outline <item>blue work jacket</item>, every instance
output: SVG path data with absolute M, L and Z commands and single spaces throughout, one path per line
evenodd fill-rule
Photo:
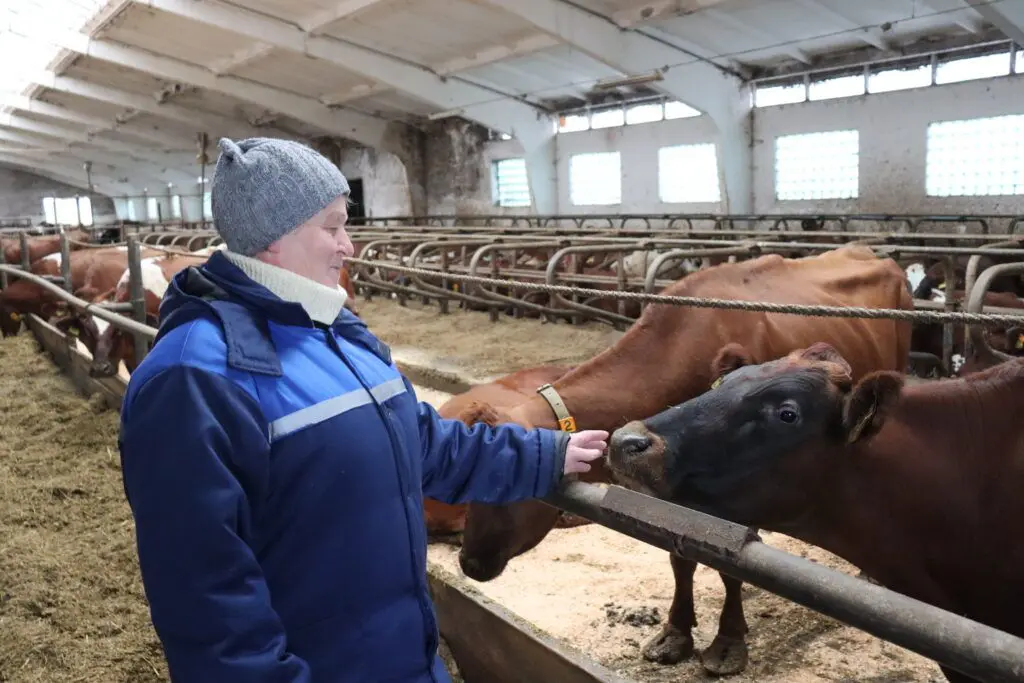
M 417 400 L 413 388 L 391 361 L 389 349 L 345 308 L 331 326 L 315 324 L 299 304 L 284 301 L 248 277 L 218 251 L 204 265 L 180 271 L 172 281 L 161 305 L 161 325 L 154 347 L 132 375 L 123 403 L 119 443 L 125 491 L 134 516 L 141 573 L 156 633 L 162 642 L 173 681 L 192 683 L 449 683 L 437 653 L 438 632 L 426 578 L 427 543 L 423 510 L 424 496 L 451 503 L 474 501 L 503 503 L 547 495 L 561 479 L 568 434 L 513 425 L 471 427 L 440 417 L 432 407 Z

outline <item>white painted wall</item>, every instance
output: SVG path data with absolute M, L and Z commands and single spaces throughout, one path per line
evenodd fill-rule
M 869 213 L 1024 213 L 1024 196 L 954 197 L 927 197 L 925 191 L 926 126 L 934 121 L 1024 113 L 1024 75 L 1019 75 L 909 90 L 754 109 L 754 206 L 757 213 L 793 212 L 798 213 L 854 212 Z M 702 116 L 557 135 L 559 213 L 568 214 L 599 213 L 696 213 L 724 211 L 719 204 L 665 204 L 658 199 L 658 149 L 666 145 L 715 142 L 715 132 L 708 117 Z M 776 201 L 774 189 L 774 143 L 776 136 L 851 128 L 860 130 L 860 197 L 856 200 Z M 590 207 L 572 205 L 569 199 L 568 167 L 571 154 L 617 150 L 622 154 L 622 204 Z

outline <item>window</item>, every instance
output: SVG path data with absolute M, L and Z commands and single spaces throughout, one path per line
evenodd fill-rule
M 171 197 L 171 204 L 172 218 L 180 220 L 181 218 L 181 196 L 176 194 Z
M 589 116 L 585 115 L 573 115 L 561 116 L 559 119 L 559 126 L 558 130 L 560 133 L 584 131 L 590 127 Z
M 677 101 L 667 101 L 664 105 L 664 118 L 667 120 L 671 119 L 695 117 L 702 115 L 700 111 L 681 102 Z
M 211 192 L 206 190 L 203 195 L 203 215 L 206 220 L 212 220 L 212 213 Z
M 929 125 L 927 131 L 926 172 L 926 194 L 932 196 L 1024 195 L 1024 115 L 1008 115 L 996 117 L 936 122 Z
M 659 175 L 659 194 L 661 202 L 670 203 L 717 202 L 721 200 L 715 143 L 671 146 L 660 148 L 658 153 Z
M 577 154 L 570 157 L 569 168 L 570 202 L 575 206 L 621 204 L 621 164 L 619 152 Z
M 863 95 L 865 91 L 865 81 L 863 73 L 855 75 L 842 76 L 810 82 L 808 89 L 808 100 L 820 100 Z
M 524 158 L 512 158 L 497 161 L 492 164 L 492 196 L 496 205 L 503 207 L 529 207 L 531 203 L 526 164 Z
M 78 197 L 78 211 L 81 221 L 81 226 L 93 226 L 93 217 L 91 205 L 91 198 L 87 196 Z
M 75 197 L 65 197 L 61 198 L 57 198 L 55 204 L 57 223 L 65 225 L 78 225 L 79 221 L 78 208 L 78 204 Z
M 1010 66 L 1010 60 L 1007 53 L 997 53 L 988 55 L 953 60 L 938 64 L 936 68 L 936 84 L 943 84 L 996 77 L 1009 74 Z
M 776 138 L 775 158 L 776 194 L 778 200 L 810 200 L 832 198 L 857 198 L 859 193 L 859 133 L 855 130 L 846 130 L 784 136 Z
M 806 100 L 806 89 L 804 83 L 800 83 L 791 85 L 767 87 L 756 87 L 755 94 L 755 107 L 762 107 L 802 102 Z
M 658 121 L 663 118 L 663 105 L 659 102 L 655 103 L 640 104 L 626 108 L 625 119 L 625 124 L 630 125 Z
M 620 126 L 624 125 L 625 121 L 624 109 L 620 108 L 605 110 L 591 114 L 591 129 L 597 129 Z
M 42 200 L 45 222 L 52 224 L 56 224 L 56 220 L 55 197 L 46 197 Z
M 158 221 L 160 217 L 158 202 L 155 197 L 147 197 L 147 219 L 151 221 Z
M 869 74 L 867 88 L 869 93 L 877 93 L 931 86 L 931 74 L 932 70 L 930 64 L 922 64 L 916 67 L 908 69 L 902 68 L 889 69 Z
M 127 220 L 132 221 L 136 221 L 137 219 L 136 213 L 135 200 L 131 198 L 126 199 L 127 209 Z

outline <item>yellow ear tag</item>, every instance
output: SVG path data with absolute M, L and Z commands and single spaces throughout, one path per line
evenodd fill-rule
M 561 430 L 567 432 L 576 432 L 577 428 L 576 423 L 574 417 L 570 416 L 558 420 L 558 423 Z
M 1018 336 L 1015 346 L 1016 350 L 1024 349 L 1024 332 L 1020 332 Z
M 13 312 L 10 316 L 12 321 L 20 321 L 21 317 L 19 313 Z
M 717 388 L 722 382 L 723 378 L 719 377 L 712 383 L 710 388 L 712 389 L 712 390 Z
M 69 328 L 69 332 L 74 335 L 78 335 L 80 331 L 78 327 L 77 326 L 73 326 Z

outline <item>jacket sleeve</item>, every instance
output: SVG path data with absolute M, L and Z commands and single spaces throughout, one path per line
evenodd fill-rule
M 458 420 L 442 418 L 429 403 L 417 402 L 417 416 L 423 456 L 423 492 L 425 496 L 447 503 L 478 502 L 497 504 L 547 496 L 562 479 L 569 434 L 547 429 L 527 429 L 517 424 L 501 424 L 495 427 L 480 423 L 469 426 Z M 406 380 L 407 390 L 415 396 L 414 387 Z
M 162 641 L 172 680 L 193 683 L 310 683 L 311 677 L 307 663 L 287 651 L 283 625 L 271 604 L 268 588 L 250 545 L 252 504 L 266 492 L 269 446 L 266 423 L 255 400 L 231 380 L 203 370 L 181 366 L 164 370 L 147 381 L 123 408 L 119 442 L 125 492 L 134 516 L 140 568 L 155 630 Z

